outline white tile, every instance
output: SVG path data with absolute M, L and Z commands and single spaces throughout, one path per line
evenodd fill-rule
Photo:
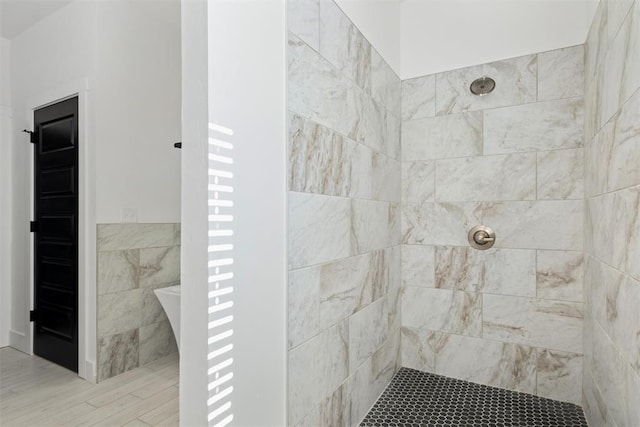
M 581 404 L 582 390 L 582 355 L 543 349 L 537 349 L 537 395 L 556 400 L 577 404 Z
M 374 99 L 385 106 L 388 111 L 398 118 L 400 118 L 401 112 L 401 101 L 402 85 L 401 80 L 375 49 L 371 49 L 372 64 L 371 67 L 371 94 Z
M 584 151 L 581 149 L 560 150 L 546 151 L 537 153 L 537 199 L 544 200 L 582 199 L 584 195 Z
M 98 251 L 104 251 L 121 250 L 142 248 L 165 247 L 174 245 L 174 224 L 98 224 L 97 229 L 97 239 Z
M 484 112 L 484 154 L 492 154 L 525 151 L 538 151 L 568 148 L 577 148 L 583 146 L 583 98 L 566 99 L 529 104 L 491 110 Z
M 289 271 L 288 290 L 288 338 L 289 348 L 294 347 L 311 338 L 320 332 L 319 322 L 320 314 L 320 268 L 315 267 Z
M 470 229 L 476 225 L 482 224 L 482 218 L 483 212 L 481 203 L 473 202 L 466 203 L 441 203 L 403 204 L 402 229 L 402 242 L 406 244 L 456 246 L 468 246 L 467 234 Z
M 569 98 L 583 95 L 584 91 L 584 46 L 581 45 L 572 47 L 550 51 L 538 54 L 538 100 L 543 101 L 564 98 Z
M 421 371 L 435 373 L 436 363 L 436 345 L 441 334 L 437 332 L 409 327 L 403 327 L 401 330 L 402 335 L 401 344 L 402 363 L 403 367 L 420 370 Z
M 516 343 L 582 354 L 583 307 L 581 303 L 564 302 L 498 295 L 483 294 L 483 318 L 482 333 L 484 338 Z M 553 334 L 548 333 L 553 330 Z
M 537 297 L 540 298 L 567 301 L 583 302 L 583 285 L 584 269 L 583 254 L 580 252 L 566 251 L 537 251 Z
M 402 81 L 402 120 L 410 120 L 435 116 L 435 74 Z
M 99 295 L 133 289 L 139 287 L 139 250 L 127 250 L 125 251 L 116 251 L 98 252 L 98 271 L 97 286 Z
M 142 289 L 134 289 L 132 290 L 98 296 L 98 309 L 97 326 L 98 338 L 125 332 L 140 327 L 142 318 L 141 308 L 142 306 Z
M 287 0 L 287 19 L 288 29 L 314 49 L 319 51 L 320 41 L 319 0 Z
M 482 113 L 474 112 L 407 121 L 402 122 L 402 161 L 410 161 L 472 156 L 482 154 Z
M 166 284 L 175 283 L 180 281 L 180 246 L 173 246 L 166 248 L 146 248 L 140 249 L 140 287 L 146 287 Z
M 536 175 L 536 157 L 534 153 L 524 153 L 506 155 L 469 157 L 457 159 L 436 160 L 436 199 L 441 202 L 464 201 L 531 200 L 535 199 Z
M 432 246 L 410 245 L 402 245 L 402 286 L 434 287 L 435 257 L 435 248 Z
M 533 102 L 536 100 L 537 73 L 537 59 L 536 54 L 520 57 L 437 74 L 436 79 L 436 114 L 441 115 L 466 111 L 486 109 Z M 477 96 L 471 93 L 470 86 L 473 81 L 484 76 L 492 77 L 496 82 L 496 87 L 493 92 L 485 96 Z
M 359 311 L 349 318 L 349 341 L 348 345 L 349 357 L 349 374 L 354 373 L 364 361 L 368 359 L 384 342 L 387 339 L 389 331 L 387 306 L 384 299 L 380 299 Z
M 402 199 L 403 203 L 420 204 L 428 201 L 433 203 L 435 196 L 435 161 L 416 161 L 414 162 L 402 162 Z
M 349 234 L 345 234 L 339 237 L 345 241 L 349 235 L 351 242 L 352 254 L 359 254 L 390 246 L 389 235 L 384 231 L 388 229 L 390 224 L 389 211 L 389 203 L 357 199 L 352 199 L 352 215 Z

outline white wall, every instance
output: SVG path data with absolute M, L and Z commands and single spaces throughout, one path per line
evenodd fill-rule
M 234 184 L 234 248 L 233 363 L 232 426 L 286 426 L 286 164 L 286 41 L 285 0 L 254 0 L 242 2 L 223 0 L 183 2 L 185 56 L 183 81 L 184 91 L 183 222 L 181 368 L 180 372 L 181 424 L 188 426 L 205 425 L 207 413 L 206 399 L 207 367 L 207 251 L 207 121 L 233 129 Z
M 345 12 L 378 52 L 394 70 L 396 74 L 400 74 L 401 62 L 401 30 L 400 11 L 401 0 L 335 0 L 341 9 Z
M 9 345 L 10 310 L 11 294 L 11 265 L 10 261 L 11 247 L 11 158 L 11 147 L 10 143 L 11 133 L 11 114 L 10 87 L 10 44 L 8 40 L 0 37 L 0 348 Z

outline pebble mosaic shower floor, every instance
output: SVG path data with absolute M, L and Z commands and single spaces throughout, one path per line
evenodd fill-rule
M 363 420 L 361 427 L 385 426 L 392 427 L 554 427 L 588 427 L 582 409 L 576 405 L 543 398 L 532 395 L 481 385 L 406 368 L 401 368 L 387 388 Z

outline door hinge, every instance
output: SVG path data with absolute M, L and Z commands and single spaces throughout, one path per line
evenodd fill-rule
M 30 232 L 38 232 L 39 230 L 39 222 L 37 221 L 30 221 Z
M 39 142 L 37 140 L 37 133 L 32 131 L 26 130 L 28 129 L 23 129 L 23 131 L 21 132 L 28 133 L 30 137 L 30 142 L 35 144 L 35 143 Z
M 29 320 L 32 322 L 36 320 L 36 312 L 35 310 L 31 310 L 29 313 Z

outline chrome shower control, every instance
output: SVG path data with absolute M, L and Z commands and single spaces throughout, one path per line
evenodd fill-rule
M 483 225 L 479 225 L 474 227 L 469 231 L 468 236 L 468 240 L 471 246 L 476 249 L 481 250 L 485 250 L 491 248 L 495 243 L 495 234 L 494 230 L 489 227 Z

